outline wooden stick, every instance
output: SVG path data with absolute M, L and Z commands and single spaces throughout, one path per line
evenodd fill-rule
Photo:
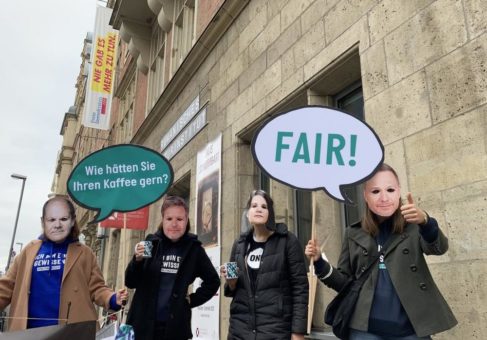
M 123 258 L 122 263 L 122 267 L 125 268 L 126 262 L 126 227 L 127 219 L 126 212 L 124 212 L 123 215 L 123 230 L 122 228 L 123 235 L 122 240 L 123 238 L 123 245 L 122 254 Z
M 310 258 L 309 272 L 308 276 L 309 282 L 309 289 L 308 312 L 308 318 L 307 329 L 308 335 L 311 331 L 312 321 L 316 291 L 317 280 L 315 275 L 314 268 L 314 263 L 313 258 Z M 311 198 L 312 211 L 311 232 L 311 236 L 312 240 L 316 242 L 316 202 L 315 193 L 313 190 Z
M 123 256 L 122 263 L 122 270 L 125 270 L 126 266 L 126 227 L 127 219 L 126 212 L 124 212 L 123 215 L 123 222 L 122 237 L 122 241 L 123 245 L 122 246 L 122 258 Z M 127 300 L 122 300 L 122 304 L 120 318 L 120 324 L 124 323 L 123 322 L 124 314 L 125 307 L 127 303 Z

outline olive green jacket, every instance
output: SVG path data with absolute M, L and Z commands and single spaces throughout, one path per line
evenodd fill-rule
M 443 255 L 448 249 L 448 240 L 439 228 L 437 240 L 428 244 L 422 237 L 419 231 L 420 226 L 413 224 L 407 224 L 402 234 L 392 234 L 384 255 L 384 260 L 391 279 L 401 302 L 418 336 L 423 337 L 444 331 L 456 325 L 457 321 L 447 303 L 441 294 L 432 277 L 425 259 L 424 255 Z M 332 272 L 330 276 L 323 281 L 326 285 L 338 291 L 353 273 L 356 278 L 378 254 L 378 247 L 375 239 L 363 230 L 359 223 L 351 227 L 347 228 L 338 265 Z M 378 266 L 374 264 L 372 271 L 362 287 L 350 325 L 354 329 L 367 331 L 370 312 L 378 274 Z

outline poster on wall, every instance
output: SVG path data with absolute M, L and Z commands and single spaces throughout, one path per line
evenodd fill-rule
M 215 268 L 219 268 L 220 262 L 220 217 L 221 195 L 221 148 L 222 138 L 220 134 L 216 139 L 210 142 L 201 150 L 197 153 L 196 178 L 196 199 L 195 220 L 196 228 L 195 232 L 200 240 Z M 216 295 L 203 305 L 193 309 L 192 324 L 192 330 L 194 339 L 204 339 L 219 340 L 219 291 Z M 198 278 L 193 286 L 195 290 L 200 286 L 201 282 Z

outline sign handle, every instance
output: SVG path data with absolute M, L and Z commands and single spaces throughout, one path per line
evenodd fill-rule
M 315 275 L 313 258 L 310 258 L 309 271 L 308 275 L 309 287 L 308 313 L 307 331 L 308 335 L 311 332 L 312 320 L 314 308 L 315 297 L 316 293 L 317 279 Z M 312 240 L 316 241 L 316 192 L 312 191 L 311 194 L 312 216 L 311 223 L 311 236 Z
M 122 249 L 122 258 L 123 256 L 122 263 L 122 267 L 124 271 L 126 267 L 126 230 L 127 218 L 127 214 L 125 211 L 123 214 L 123 219 L 122 238 L 122 244 L 123 242 Z M 121 312 L 120 323 L 123 323 L 124 314 L 126 303 L 127 305 L 127 300 L 122 300 L 122 305 Z

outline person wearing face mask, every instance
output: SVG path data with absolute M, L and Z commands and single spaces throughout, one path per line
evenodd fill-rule
M 285 224 L 275 222 L 273 202 L 270 196 L 264 190 L 254 190 L 251 194 L 247 203 L 247 217 L 252 227 L 234 242 L 230 257 L 230 262 L 236 262 L 238 270 L 238 278 L 227 278 L 225 265 L 220 267 L 221 276 L 226 280 L 224 291 L 225 296 L 232 297 L 230 309 L 230 321 L 228 339 L 237 340 L 303 340 L 307 330 L 308 298 L 308 278 L 303 250 L 296 236 L 288 231 Z
M 155 340 L 184 340 L 192 338 L 191 323 L 191 308 L 199 306 L 211 299 L 220 287 L 220 281 L 216 271 L 201 243 L 194 234 L 189 233 L 189 209 L 183 198 L 175 196 L 169 196 L 164 199 L 161 209 L 162 220 L 156 233 L 147 235 L 145 242 L 149 242 L 152 246 L 150 257 L 144 257 L 144 242 L 138 243 L 135 248 L 135 253 L 125 272 L 125 283 L 128 288 L 135 288 L 135 294 L 128 313 L 127 324 L 133 326 L 136 339 Z M 189 293 L 188 288 L 198 277 L 202 280 L 201 284 L 194 293 Z
M 382 163 L 374 176 L 365 182 L 364 196 L 366 204 L 365 214 L 360 223 L 347 228 L 337 268 L 332 267 L 321 255 L 315 240 L 310 240 L 305 249 L 305 254 L 314 260 L 316 274 L 322 283 L 339 292 L 349 278 L 358 277 L 372 258 L 379 256 L 362 288 L 350 322 L 350 339 L 378 340 L 385 339 L 404 340 L 431 339 L 431 335 L 447 330 L 455 326 L 457 322 L 452 312 L 435 283 L 423 255 L 443 255 L 448 249 L 448 240 L 439 227 L 437 221 L 416 205 L 411 193 L 407 193 L 407 203 L 401 204 L 401 193 L 398 177 L 392 166 Z
M 56 196 L 46 201 L 43 207 L 41 221 L 43 233 L 38 240 L 31 241 L 14 260 L 13 264 L 5 275 L 0 278 L 0 309 L 3 309 L 10 304 L 9 325 L 8 331 L 24 330 L 31 328 L 93 320 L 97 320 L 98 316 L 93 303 L 106 309 L 119 310 L 123 301 L 128 295 L 125 289 L 121 289 L 116 293 L 106 286 L 95 256 L 90 248 L 80 243 L 78 239 L 79 229 L 76 220 L 74 204 L 64 196 Z

